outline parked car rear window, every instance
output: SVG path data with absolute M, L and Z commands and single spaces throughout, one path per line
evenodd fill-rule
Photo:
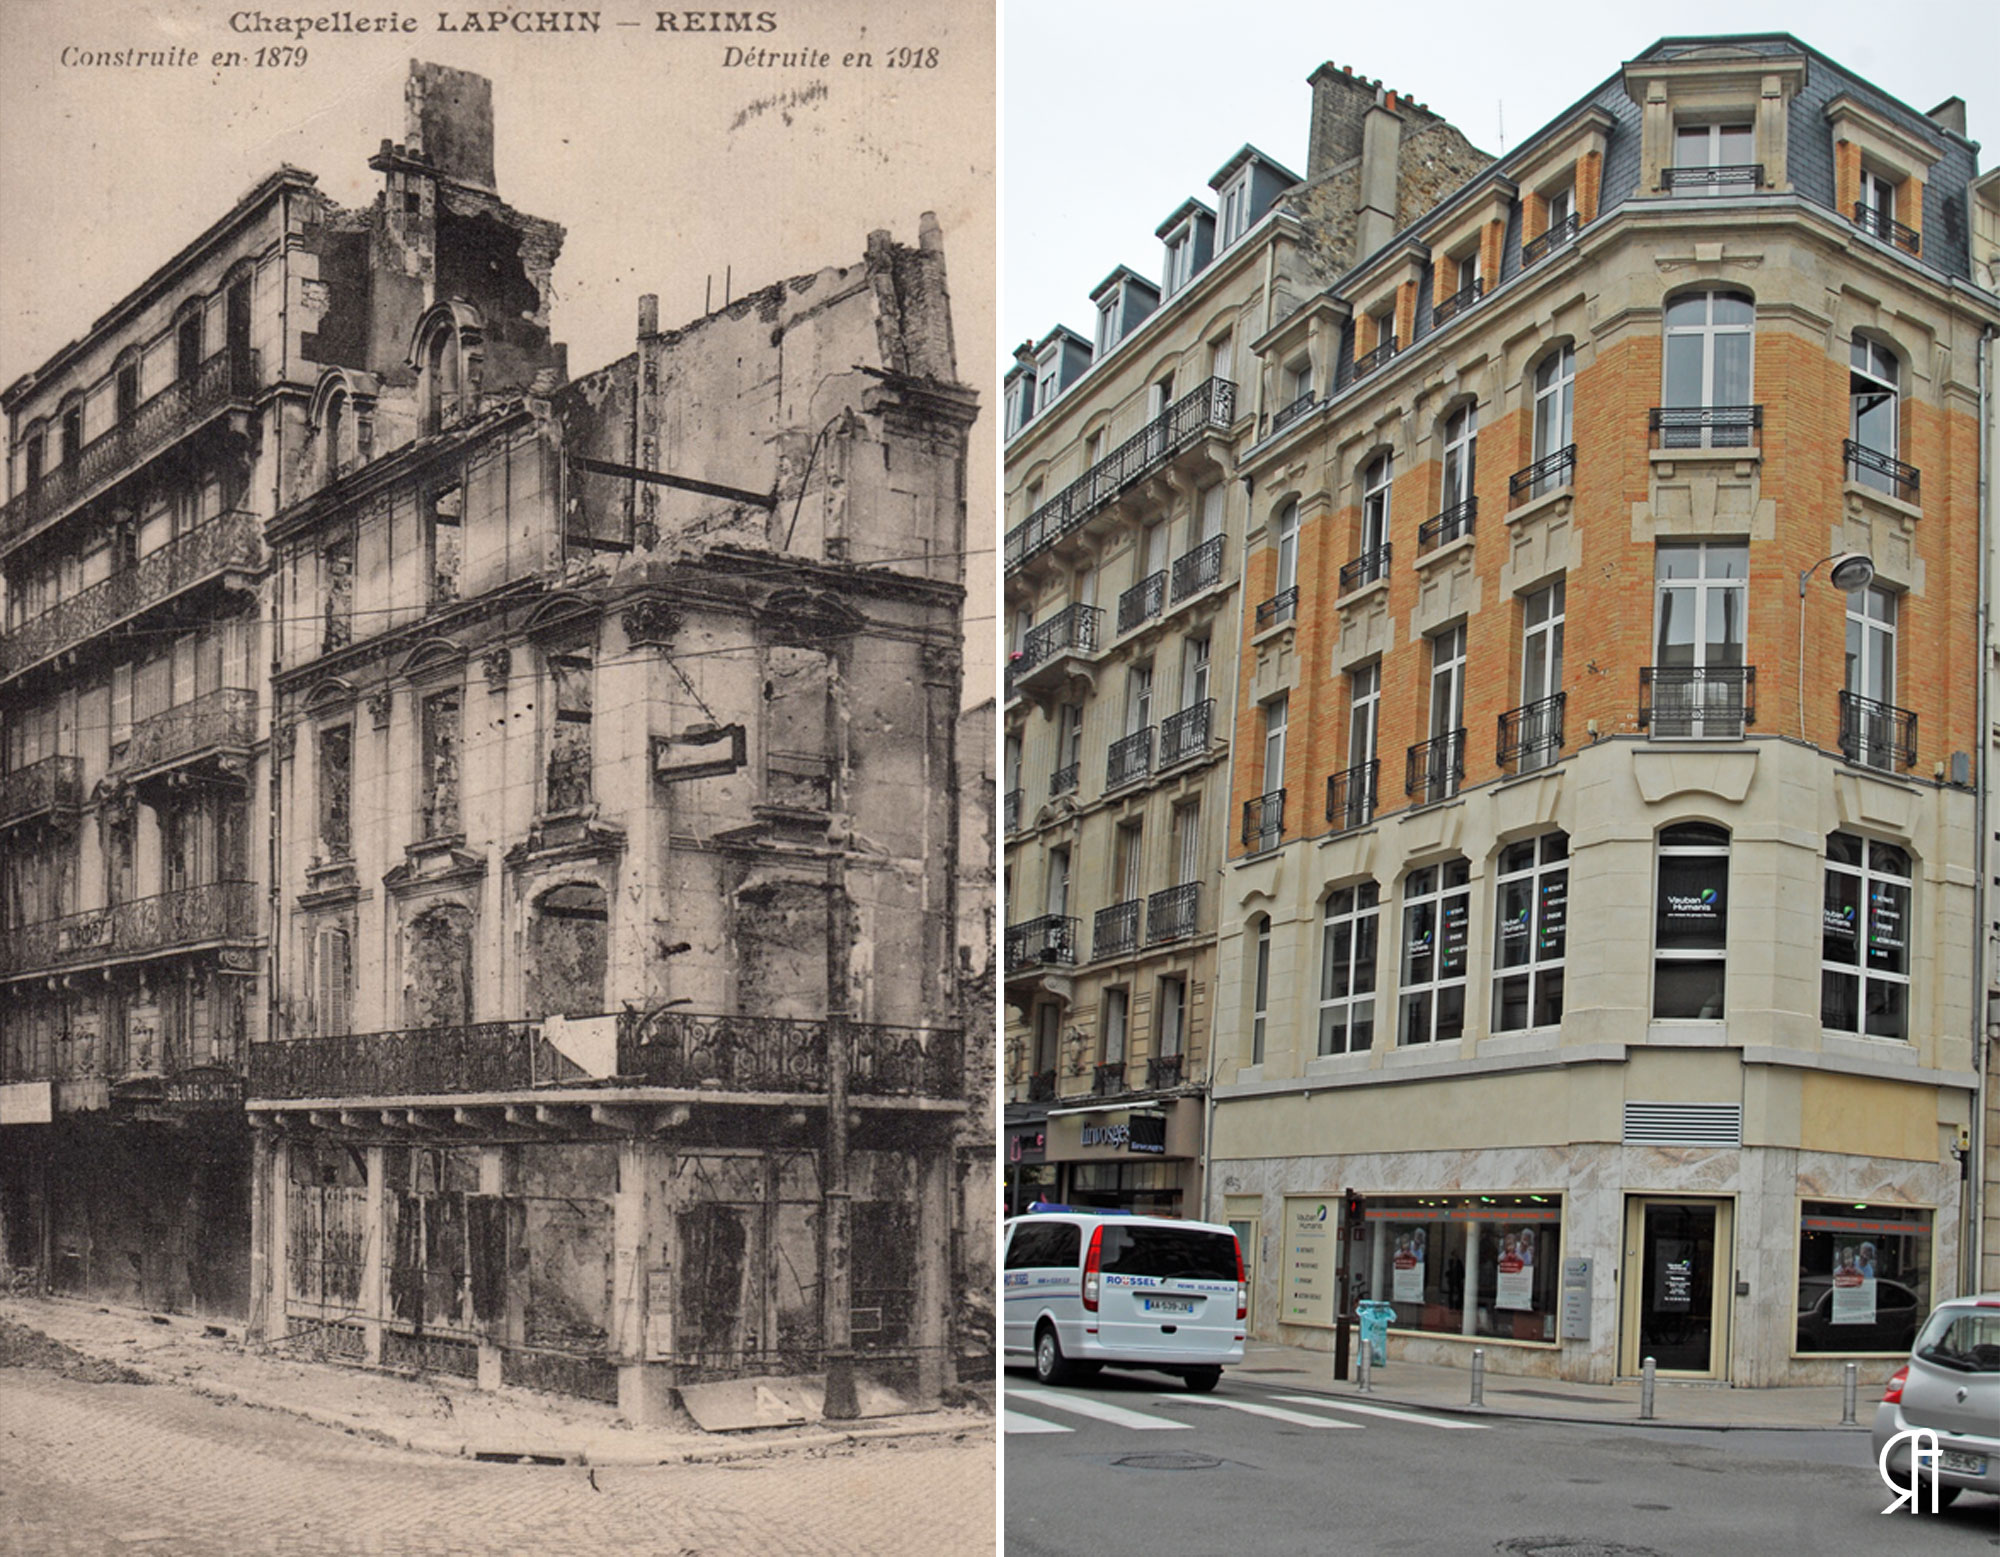
M 1233 1234 L 1189 1229 L 1104 1225 L 1100 1248 L 1101 1270 L 1110 1274 L 1234 1281 L 1238 1275 L 1236 1241 Z
M 1053 1266 L 1075 1266 L 1080 1263 L 1081 1243 L 1080 1229 L 1076 1224 L 1061 1222 L 1032 1222 L 1017 1228 L 1008 1246 L 1005 1262 L 1006 1269 Z
M 1961 1371 L 1979 1373 L 2000 1373 L 2000 1311 L 1967 1312 L 1943 1309 L 1933 1316 L 1916 1348 L 1916 1355 L 1924 1360 Z

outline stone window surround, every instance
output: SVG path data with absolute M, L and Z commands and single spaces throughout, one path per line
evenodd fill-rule
M 1719 122 L 1723 117 L 1747 116 L 1753 127 L 1754 159 L 1764 167 L 1764 189 L 1776 192 L 1789 191 L 1788 144 L 1789 105 L 1806 81 L 1806 58 L 1791 55 L 1685 59 L 1634 63 L 1624 70 L 1624 89 L 1642 111 L 1641 164 L 1637 195 L 1642 198 L 1661 194 L 1665 171 L 1674 165 L 1674 132 L 1681 123 Z
M 1520 190 L 1513 180 L 1496 177 L 1481 197 L 1457 216 L 1450 226 L 1442 226 L 1422 235 L 1433 257 L 1433 305 L 1458 291 L 1461 271 L 1470 253 L 1477 251 L 1481 261 L 1480 269 L 1489 290 L 1497 284 L 1506 225 Z
M 1896 221 L 1921 233 L 1923 184 L 1943 153 L 1912 133 L 1903 130 L 1849 94 L 1843 93 L 1828 103 L 1825 113 L 1834 142 L 1837 213 L 1844 219 L 1851 218 L 1858 191 L 1845 188 L 1846 177 L 1869 170 L 1896 184 Z M 1859 164 L 1843 157 L 1843 143 L 1859 150 Z
M 1601 172 L 1607 140 L 1615 122 L 1608 111 L 1594 106 L 1583 111 L 1514 168 L 1511 176 L 1522 194 L 1523 216 L 1521 239 L 1524 244 L 1539 238 L 1546 227 L 1546 198 L 1566 187 L 1575 188 L 1574 210 L 1581 225 L 1588 225 L 1598 215 Z M 1598 176 L 1587 180 L 1583 175 L 1587 159 L 1594 158 Z
M 1354 321 L 1354 356 L 1356 360 L 1382 344 L 1380 324 L 1385 316 L 1390 322 L 1390 330 L 1400 349 L 1410 348 L 1415 331 L 1417 297 L 1426 260 L 1425 250 L 1416 244 L 1404 245 L 1343 288 L 1346 301 L 1350 304 Z
M 1302 349 L 1311 357 L 1315 384 L 1329 382 L 1331 362 L 1338 352 L 1340 332 L 1351 312 L 1346 301 L 1321 292 L 1247 346 L 1264 382 L 1265 409 L 1270 415 L 1284 408 L 1282 375 Z

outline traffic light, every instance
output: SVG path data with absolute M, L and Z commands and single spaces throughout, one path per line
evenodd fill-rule
M 1346 1227 L 1351 1230 L 1360 1226 L 1365 1218 L 1366 1204 L 1363 1194 L 1352 1188 L 1344 1190 L 1344 1219 Z

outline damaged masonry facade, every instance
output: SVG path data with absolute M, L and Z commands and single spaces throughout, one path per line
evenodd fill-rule
M 603 1399 L 637 1422 L 664 1421 L 697 1385 L 794 1378 L 804 1409 L 849 1416 L 872 1391 L 929 1402 L 953 1385 L 961 1349 L 990 1371 L 991 1333 L 953 1339 L 958 1290 L 990 1241 L 990 1124 L 967 1113 L 965 1028 L 981 1019 L 962 970 L 957 764 L 966 444 L 977 397 L 956 381 L 941 233 L 927 215 L 914 248 L 873 233 L 859 262 L 774 284 L 674 330 L 641 298 L 634 352 L 573 381 L 547 315 L 562 228 L 510 208 L 494 192 L 492 86 L 472 73 L 413 63 L 405 137 L 371 159 L 383 192 L 369 209 L 339 209 L 298 171 L 276 173 L 150 284 L 168 315 L 217 268 L 244 291 L 245 406 L 214 435 L 223 491 L 190 507 L 242 530 L 229 619 L 198 601 L 165 601 L 154 649 L 238 627 L 247 648 L 223 665 L 242 739 L 207 745 L 169 786 L 239 807 L 236 852 L 206 869 L 242 891 L 241 924 L 154 970 L 24 970 L 65 1013 L 92 999 L 111 1022 L 118 977 L 189 1010 L 243 952 L 227 1043 L 213 1020 L 165 1019 L 150 1052 L 103 1027 L 92 1057 L 101 1126 L 248 1143 L 219 1170 L 239 1199 L 240 1249 L 171 1252 L 206 1301 L 299 1351 Z M 178 1305 L 100 1259 L 83 1271 L 48 1259 L 79 1236 L 59 1144 L 86 1108 L 75 1044 L 7 1045 L 6 1255 L 62 1288 Z M 69 356 L 8 392 L 16 494 L 34 494 L 69 466 L 25 457 L 75 383 L 90 401 L 127 341 L 158 355 L 130 300 Z M 163 852 L 117 745 L 82 759 L 69 809 L 24 824 L 47 856 L 108 827 L 113 794 L 138 794 L 141 874 Z M 206 447 L 189 438 L 108 479 L 135 502 Z M 171 1113 L 175 1076 L 205 1069 L 240 1104 Z M 196 1180 L 177 1164 L 159 1186 L 167 1200 L 191 1205 Z M 50 555 L 89 544 L 93 497 Z M 168 711 L 215 694 L 166 674 Z M 224 287 L 217 313 L 234 344 L 236 293 Z

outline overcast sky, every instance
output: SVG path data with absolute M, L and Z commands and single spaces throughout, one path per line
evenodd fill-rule
M 1306 79 L 1324 60 L 1346 66 L 1432 108 L 1490 155 L 1512 148 L 1664 35 L 1787 31 L 1921 112 L 1956 94 L 1967 101 L 1971 138 L 1986 142 L 1983 169 L 2000 153 L 2000 9 L 1992 0 L 1829 0 L 1749 6 L 1717 0 L 1677 0 L 1657 7 L 1450 0 L 1367 4 L 1250 0 L 1231 5 L 1164 0 L 1142 6 L 1084 4 L 1074 0 L 1007 0 L 1003 36 L 1003 370 L 1015 346 L 1062 323 L 1093 336 L 1090 290 L 1120 262 L 1157 281 L 1162 263 L 1158 224 L 1190 195 L 1215 203 L 1206 181 L 1246 141 L 1304 176 L 1310 101 Z

